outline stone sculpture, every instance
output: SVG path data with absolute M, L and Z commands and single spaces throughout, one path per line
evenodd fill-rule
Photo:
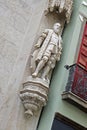
M 42 34 L 38 40 L 37 44 L 35 44 L 35 50 L 32 55 L 31 62 L 32 76 L 34 77 L 38 77 L 43 79 L 44 80 L 48 80 L 50 76 L 50 73 L 55 66 L 57 60 L 58 62 L 60 59 L 60 57 L 62 49 L 62 39 L 60 33 L 61 35 L 61 28 L 62 28 L 60 23 L 55 23 L 52 31 L 52 29 L 45 29 L 45 30 Z
M 20 91 L 20 97 L 24 105 L 25 109 L 26 109 L 25 114 L 29 116 L 29 117 L 35 115 L 37 111 L 41 109 L 44 105 L 45 106 L 48 99 L 48 95 L 50 79 L 53 68 L 54 68 L 57 60 L 59 62 L 62 49 L 62 45 L 61 30 L 62 27 L 60 23 L 55 23 L 53 29 L 44 29 L 46 30 L 42 33 L 37 42 L 37 44 L 35 44 L 35 48 L 32 54 L 31 55 L 31 63 L 30 67 L 31 73 L 24 83 L 23 82 L 24 89 Z
M 61 19 L 60 21 L 59 19 L 60 23 L 55 23 L 53 27 L 53 29 L 45 29 L 44 31 L 39 38 L 37 42 L 34 46 L 33 50 L 31 54 L 29 62 L 30 62 L 29 75 L 26 79 L 23 84 L 23 88 L 20 92 L 20 97 L 24 106 L 25 110 L 25 114 L 30 117 L 37 114 L 37 111 L 41 112 L 42 107 L 46 105 L 48 98 L 49 87 L 50 81 L 51 76 L 53 68 L 54 68 L 57 60 L 59 62 L 62 51 L 62 40 L 61 36 L 64 25 L 62 25 Z M 67 22 L 67 23 L 69 22 L 72 10 L 73 0 L 49 0 L 49 3 L 46 13 L 52 13 L 63 14 L 63 23 Z

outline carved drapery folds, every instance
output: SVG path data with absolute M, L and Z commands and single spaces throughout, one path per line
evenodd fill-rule
M 30 72 L 28 77 L 27 77 L 25 82 L 23 84 L 23 88 L 20 92 L 20 97 L 22 101 L 26 111 L 25 110 L 25 114 L 29 116 L 30 117 L 36 114 L 37 112 L 37 111 L 41 110 L 43 106 L 45 106 L 48 99 L 48 95 L 50 80 L 52 72 L 53 68 L 54 69 L 56 62 L 60 60 L 60 58 L 62 51 L 62 40 L 61 36 L 63 28 L 62 24 L 58 22 L 53 25 L 53 29 L 47 29 L 43 30 L 42 34 L 41 34 L 36 43 L 34 46 L 33 52 L 31 53 L 30 60 L 30 69 L 29 67 Z M 48 13 L 49 11 L 51 12 L 56 10 L 57 11 L 60 13 L 65 10 L 66 14 L 67 22 L 68 22 L 70 18 L 72 5 L 72 0 L 70 3 L 70 0 L 61 0 L 61 4 L 59 4 L 60 0 L 50 0 L 49 2 Z M 64 23 L 65 21 L 65 16 L 64 18 Z
M 71 14 L 72 13 L 73 1 L 74 0 L 49 0 L 49 5 L 47 11 L 47 13 L 52 12 L 56 11 L 54 12 L 59 13 L 65 12 L 64 13 L 66 18 L 66 22 L 69 23 Z
M 61 27 L 60 23 L 55 23 L 53 29 L 45 29 L 44 31 L 39 38 L 36 44 L 35 45 L 35 49 L 32 55 L 31 60 L 31 64 L 30 69 L 31 67 L 31 73 L 32 77 L 36 78 L 36 77 L 40 78 L 44 81 L 46 81 L 49 85 L 50 79 L 50 74 L 52 70 L 55 66 L 56 61 L 59 61 L 60 59 L 61 52 L 62 48 L 62 39 L 60 33 L 61 33 L 62 25 Z

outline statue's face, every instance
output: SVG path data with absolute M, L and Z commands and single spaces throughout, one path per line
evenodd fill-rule
M 59 34 L 61 29 L 61 24 L 59 23 L 55 23 L 53 28 L 55 32 L 55 33 Z

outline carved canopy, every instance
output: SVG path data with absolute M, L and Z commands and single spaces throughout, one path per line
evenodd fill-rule
M 64 12 L 65 14 L 67 24 L 68 22 L 69 24 L 71 14 L 72 12 L 73 0 L 49 0 L 48 12 L 49 11 L 50 12 L 57 11 L 55 12 L 60 13 Z

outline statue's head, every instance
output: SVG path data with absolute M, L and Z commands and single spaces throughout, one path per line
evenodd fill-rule
M 55 32 L 55 33 L 59 34 L 61 31 L 61 24 L 59 23 L 55 23 L 53 27 L 53 28 Z

